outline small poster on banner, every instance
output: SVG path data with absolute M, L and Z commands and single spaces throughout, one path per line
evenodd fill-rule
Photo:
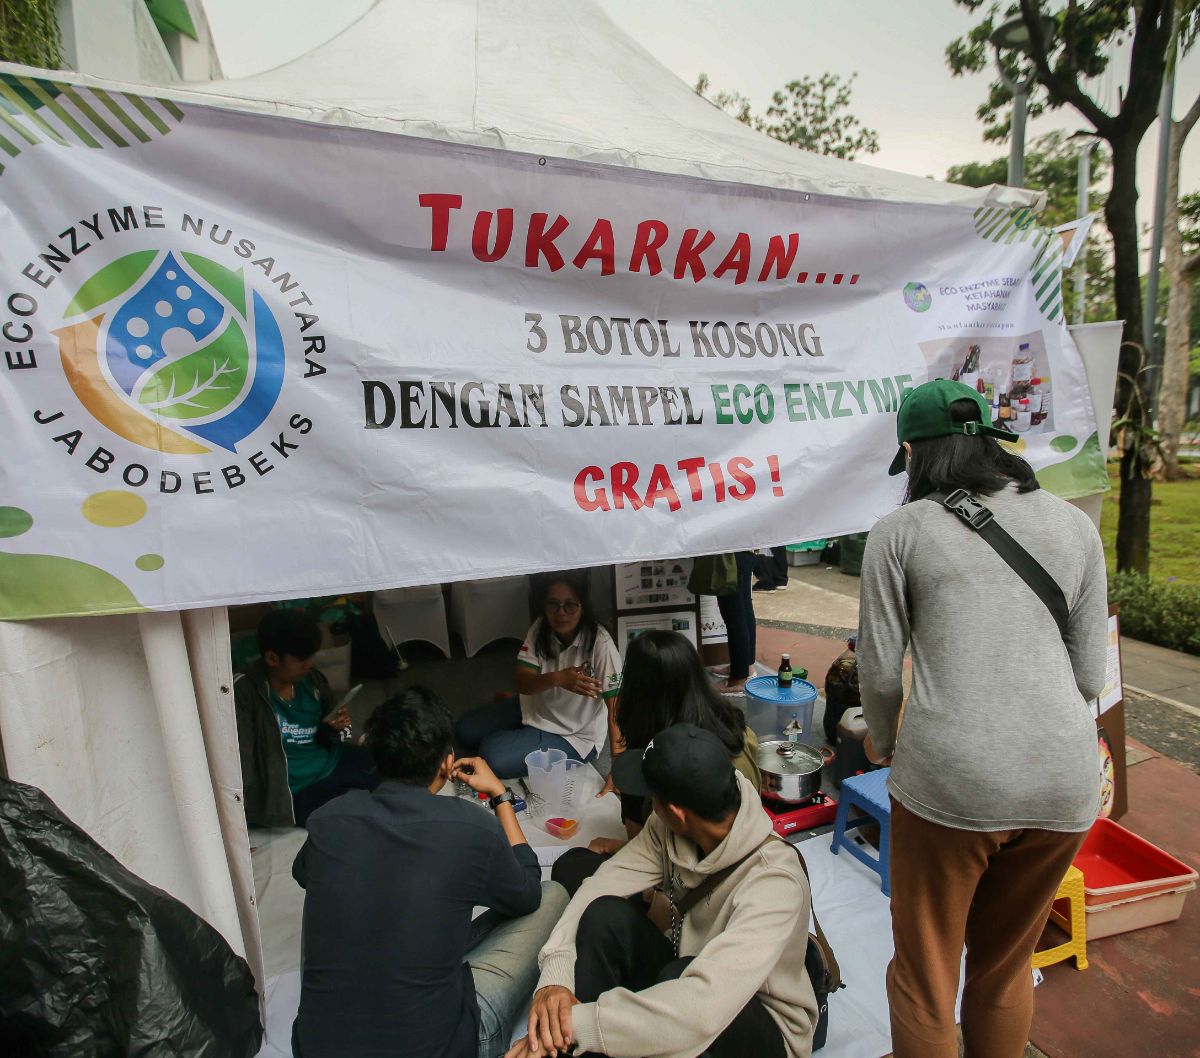
M 665 606 L 693 606 L 695 597 L 686 587 L 692 568 L 692 558 L 666 560 L 651 560 L 619 564 L 616 569 L 618 609 L 625 610 Z
M 1097 726 L 1098 765 L 1101 775 L 1101 816 L 1119 819 L 1128 809 L 1125 717 L 1123 679 L 1120 650 L 1120 627 L 1117 607 L 1109 605 L 1106 674 L 1105 686 L 1099 697 L 1088 703 Z
M 1123 680 L 1120 651 L 1118 618 L 1116 614 L 1110 614 L 1108 621 L 1107 666 L 1105 686 L 1099 697 L 1097 716 L 1104 713 L 1123 700 Z
M 617 644 L 623 660 L 629 642 L 645 632 L 653 630 L 673 631 L 684 635 L 698 650 L 697 629 L 697 620 L 694 610 L 680 610 L 675 612 L 628 615 L 622 615 L 617 620 Z

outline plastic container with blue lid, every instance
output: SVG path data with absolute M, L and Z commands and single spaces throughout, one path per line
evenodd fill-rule
M 780 687 L 776 675 L 753 677 L 745 684 L 747 723 L 760 738 L 793 738 L 808 743 L 813 741 L 813 713 L 818 694 L 817 688 L 807 680 L 793 679 L 791 687 Z

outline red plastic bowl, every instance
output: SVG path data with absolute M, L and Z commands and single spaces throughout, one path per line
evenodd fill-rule
M 1198 872 L 1156 846 L 1109 819 L 1101 818 L 1095 822 L 1074 862 L 1084 875 L 1086 904 L 1090 906 L 1109 904 L 1179 888 L 1197 880 Z

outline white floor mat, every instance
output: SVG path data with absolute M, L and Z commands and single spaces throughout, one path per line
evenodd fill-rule
M 257 1058 L 292 1058 L 291 1037 L 292 1025 L 297 1013 L 300 996 L 300 971 L 296 970 L 270 979 L 267 984 L 267 1021 L 265 1039 Z
M 878 876 L 847 855 L 832 856 L 829 835 L 821 835 L 800 844 L 812 879 L 815 905 L 824 930 L 838 958 L 847 987 L 830 998 L 830 1032 L 820 1058 L 881 1058 L 891 1051 L 884 973 L 892 954 L 889 902 L 880 891 Z M 290 1032 L 299 999 L 299 930 L 303 893 L 290 878 L 291 860 L 299 846 L 292 835 L 304 836 L 302 831 L 291 832 L 256 863 L 256 883 L 262 871 L 267 880 L 259 895 L 269 979 L 267 990 L 267 1038 L 258 1058 L 290 1058 Z M 544 833 L 532 819 L 522 823 L 543 864 L 544 875 L 559 852 L 573 845 L 585 845 L 593 836 L 620 836 L 619 806 L 616 797 L 601 798 L 582 815 L 580 833 L 570 842 L 562 842 Z
M 824 1058 L 879 1058 L 892 1052 L 884 973 L 893 953 L 889 900 L 881 893 L 879 876 L 843 852 L 836 857 L 830 852 L 830 835 L 820 835 L 799 844 L 810 873 L 817 916 L 837 958 L 846 987 L 829 998 L 829 1031 L 826 1046 L 818 1053 Z

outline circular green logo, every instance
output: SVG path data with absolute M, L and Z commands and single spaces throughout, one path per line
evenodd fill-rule
M 904 300 L 909 309 L 915 312 L 925 312 L 932 306 L 932 295 L 924 284 L 917 282 L 910 282 L 903 289 Z

